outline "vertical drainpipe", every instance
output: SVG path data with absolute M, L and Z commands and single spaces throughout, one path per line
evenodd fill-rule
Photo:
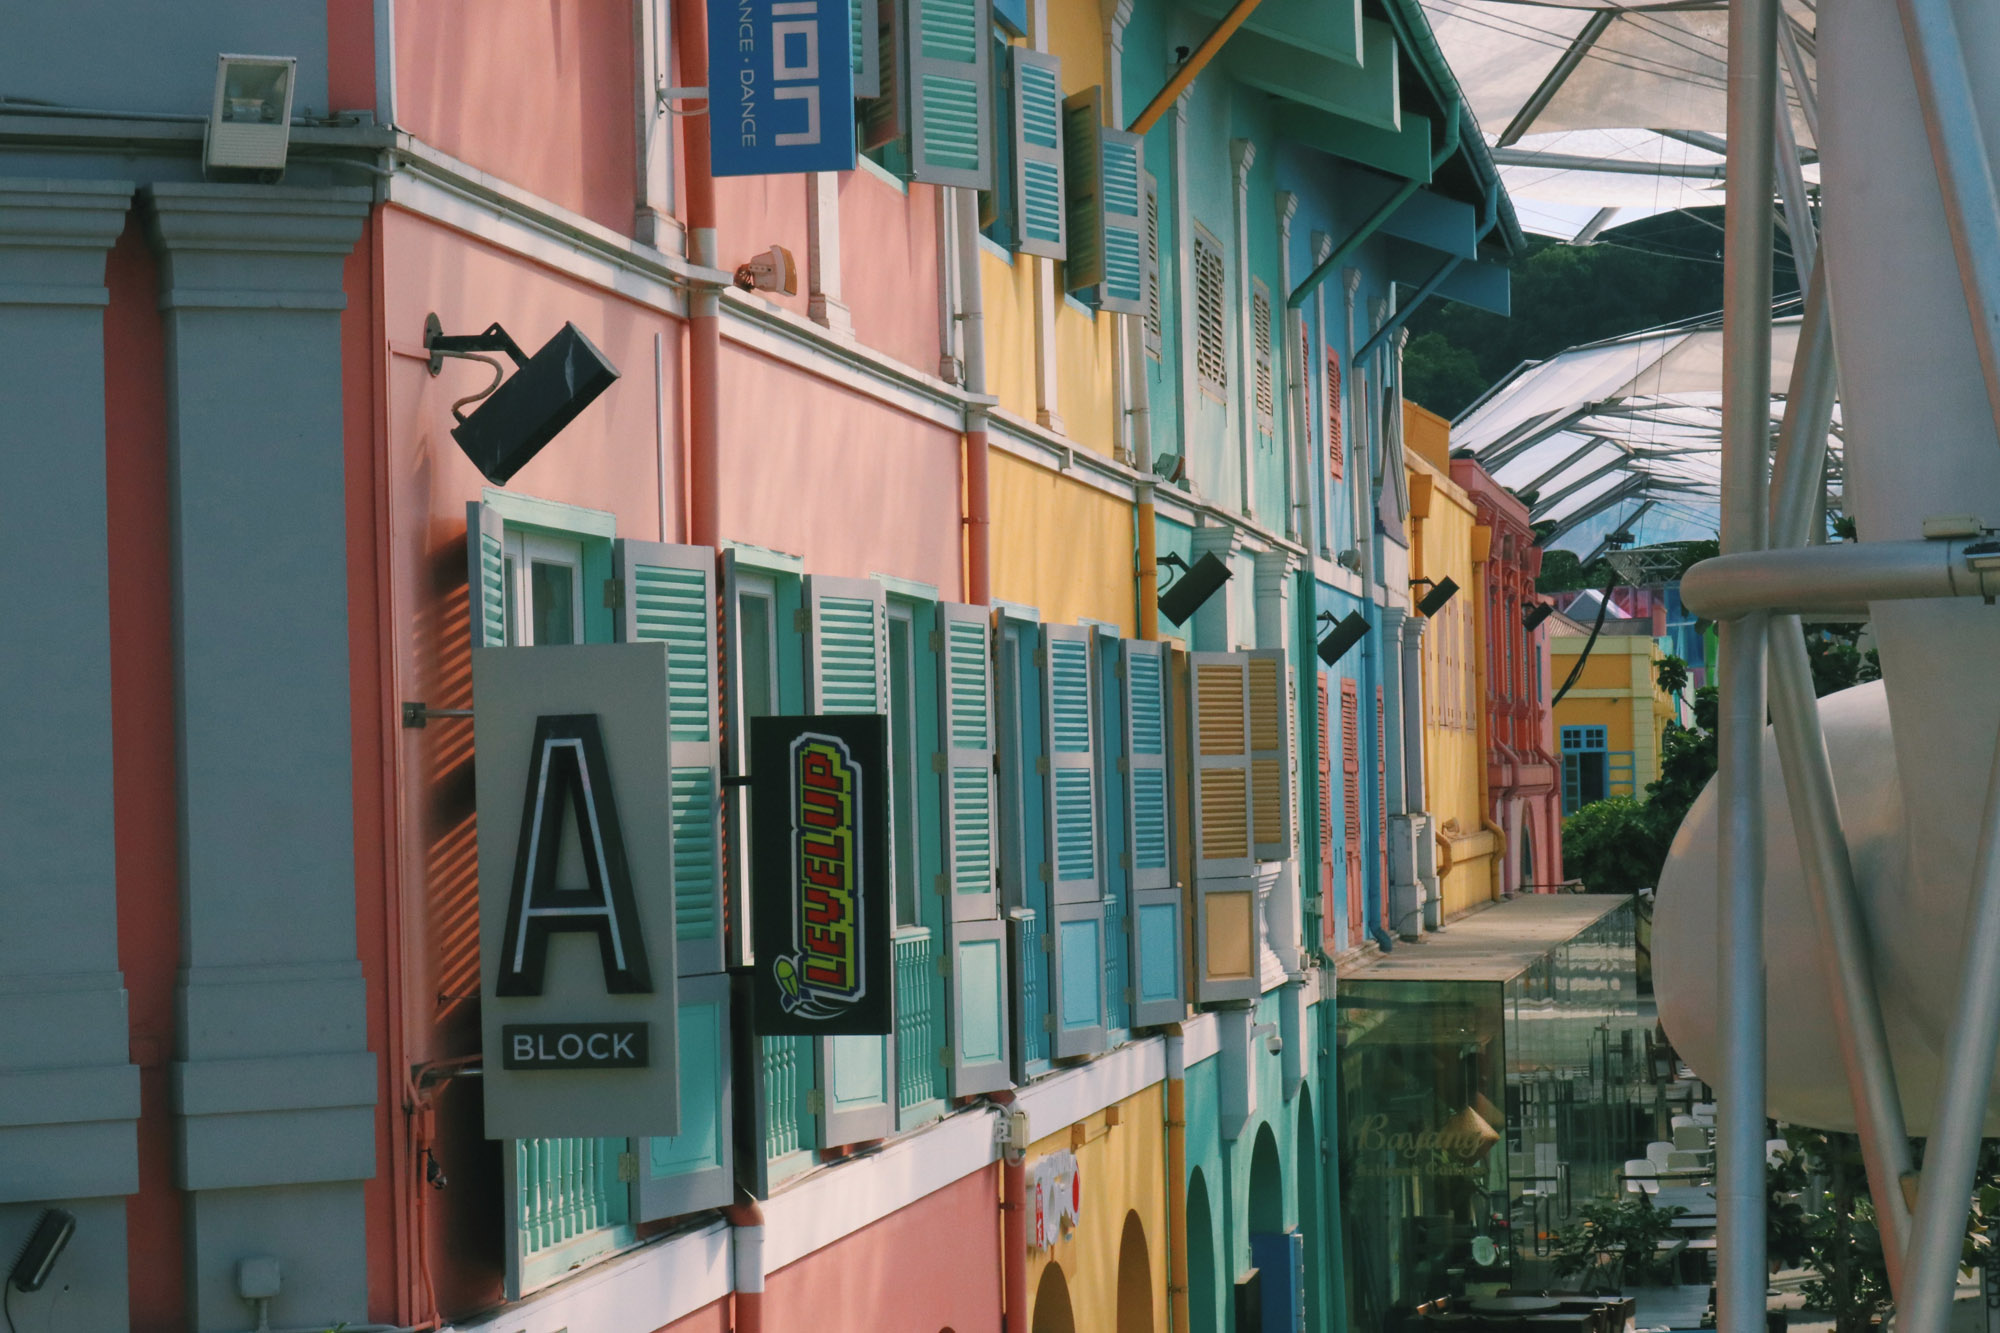
M 1010 1142 L 1002 1151 L 1002 1178 L 1001 1183 L 1003 1333 L 1028 1333 L 1025 1145 Z M 1012 1114 L 1016 1099 L 1013 1090 L 1002 1090 L 988 1094 L 988 1101 L 998 1107 L 1003 1117 Z
M 965 531 L 964 597 L 969 604 L 984 606 L 991 601 L 990 555 L 989 444 L 988 440 L 982 282 L 976 193 L 969 190 L 954 191 L 955 224 L 960 272 L 965 389 L 968 397 L 965 416 L 964 461 L 965 483 L 963 524 Z
M 764 1219 L 756 1199 L 745 1196 L 744 1200 L 721 1210 L 732 1229 L 734 1304 L 733 1333 L 763 1333 L 762 1297 L 764 1290 Z
M 699 283 L 690 290 L 689 399 L 690 435 L 687 460 L 691 544 L 712 547 L 720 545 L 719 409 L 720 289 Z M 687 196 L 688 251 L 691 264 L 712 269 L 719 268 L 715 197 L 709 149 L 710 116 L 683 117 Z M 682 78 L 687 86 L 705 88 L 708 81 L 706 6 L 699 4 L 680 5 Z
M 1182 1025 L 1175 1023 L 1164 1028 L 1166 1047 L 1166 1137 L 1169 1267 L 1168 1290 L 1170 1325 L 1174 1333 L 1186 1333 L 1191 1327 L 1190 1317 L 1187 1213 L 1186 1115 L 1184 1038 Z
M 1472 556 L 1474 566 L 1475 672 L 1475 710 L 1479 801 L 1481 826 L 1498 840 L 1498 845 L 1489 862 L 1492 897 L 1497 900 L 1506 893 L 1504 876 L 1507 863 L 1508 841 L 1505 831 L 1493 818 L 1490 760 L 1488 661 L 1490 627 L 1487 618 L 1493 530 L 1488 524 L 1473 527 Z
M 1135 488 L 1136 578 L 1137 583 L 1136 620 L 1139 638 L 1145 641 L 1159 640 L 1158 586 L 1154 484 L 1142 481 Z

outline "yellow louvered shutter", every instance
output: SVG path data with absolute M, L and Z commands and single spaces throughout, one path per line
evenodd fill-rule
M 1201 1003 L 1253 998 L 1259 993 L 1258 924 L 1254 874 L 1257 859 L 1254 835 L 1249 654 L 1190 653 L 1190 699 L 1193 771 L 1192 813 L 1194 822 L 1196 998 Z

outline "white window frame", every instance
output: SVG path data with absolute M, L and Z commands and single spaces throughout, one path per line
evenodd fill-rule
M 532 637 L 532 566 L 536 563 L 555 565 L 570 570 L 572 592 L 572 644 L 585 643 L 583 595 L 583 541 L 516 529 L 510 524 L 506 528 L 503 550 L 510 581 L 508 639 L 509 646 L 535 646 Z

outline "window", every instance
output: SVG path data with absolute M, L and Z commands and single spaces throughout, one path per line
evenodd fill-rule
M 1327 392 L 1326 415 L 1326 435 L 1331 476 L 1336 481 L 1342 479 L 1344 468 L 1344 451 L 1341 368 L 1339 354 L 1329 348 L 1327 355 L 1326 380 Z
M 1225 307 L 1225 267 L 1220 243 L 1203 229 L 1197 227 L 1194 241 L 1196 352 L 1197 377 L 1200 388 L 1218 399 L 1225 398 L 1228 382 L 1224 313 Z
M 1144 178 L 1145 194 L 1144 274 L 1146 310 L 1144 315 L 1145 347 L 1148 354 L 1157 360 L 1162 354 L 1163 330 L 1161 300 L 1160 245 L 1159 229 L 1160 207 L 1158 178 L 1147 172 Z
M 1253 280 L 1252 315 L 1254 339 L 1254 406 L 1257 429 L 1267 435 L 1274 434 L 1275 399 L 1274 383 L 1272 313 L 1268 291 L 1262 280 Z
M 1606 751 L 1606 729 L 1601 726 L 1563 726 L 1561 732 L 1563 783 L 1563 810 L 1566 815 L 1587 804 L 1605 799 L 1609 792 L 1609 766 Z
M 584 642 L 582 582 L 583 550 L 580 541 L 509 528 L 505 540 L 505 583 L 507 642 L 514 646 L 559 646 Z
M 906 602 L 891 603 L 889 614 L 890 721 L 893 869 L 895 884 L 895 923 L 899 928 L 922 925 L 918 894 L 918 831 L 919 825 L 916 760 L 915 664 L 912 655 L 912 609 Z

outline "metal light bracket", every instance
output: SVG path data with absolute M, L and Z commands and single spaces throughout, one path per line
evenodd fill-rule
M 432 377 L 440 375 L 446 357 L 487 360 L 472 354 L 484 352 L 504 352 L 518 368 L 525 366 L 528 359 L 499 323 L 492 324 L 483 333 L 468 335 L 444 335 L 439 316 L 432 312 L 426 316 L 424 346 L 429 353 L 429 372 Z
M 423 701 L 403 701 L 401 705 L 401 719 L 403 728 L 424 729 L 430 720 L 441 720 L 472 719 L 475 712 L 471 709 L 436 709 L 428 707 Z

